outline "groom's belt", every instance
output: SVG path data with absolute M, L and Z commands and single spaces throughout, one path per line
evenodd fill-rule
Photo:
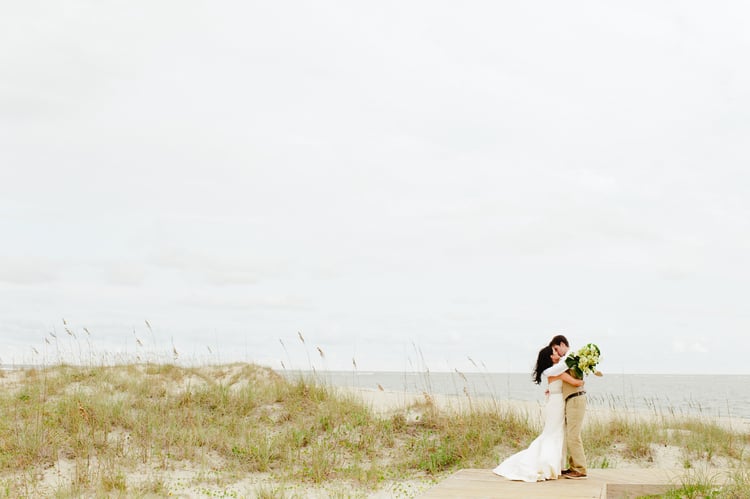
M 579 392 L 575 392 L 569 395 L 565 398 L 565 402 L 566 402 L 570 399 L 578 396 L 583 395 L 587 392 L 583 391 L 577 391 Z

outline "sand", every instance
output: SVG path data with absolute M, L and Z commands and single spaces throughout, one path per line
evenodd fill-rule
M 170 468 L 158 473 L 170 497 L 190 498 L 211 497 L 255 497 L 258 493 L 283 490 L 286 497 L 322 498 L 335 497 L 363 497 L 374 499 L 401 497 L 417 497 L 436 484 L 436 479 L 428 477 L 380 483 L 381 488 L 376 491 L 353 487 L 350 483 L 333 482 L 318 486 L 291 483 L 279 484 L 269 473 L 253 473 L 232 481 L 218 471 L 207 471 L 207 467 L 188 462 L 171 463 Z M 465 411 L 486 406 L 501 411 L 513 411 L 526 414 L 530 421 L 542 427 L 540 402 L 529 402 L 471 398 L 467 397 L 431 395 L 358 388 L 335 388 L 339 393 L 358 398 L 372 409 L 374 413 L 386 417 L 398 413 L 404 414 L 408 422 L 417 422 L 429 404 L 433 404 L 442 411 Z M 54 465 L 40 473 L 37 492 L 46 496 L 67 485 L 75 473 L 75 463 L 60 455 Z M 646 466 L 667 469 L 682 468 L 685 464 L 682 448 L 664 445 L 652 447 L 653 461 Z M 591 407 L 587 414 L 587 422 L 608 421 L 615 417 L 626 417 L 633 420 L 652 420 L 659 417 L 652 413 L 631 411 L 627 413 L 600 408 Z M 739 418 L 706 418 L 706 422 L 717 423 L 736 432 L 750 433 L 750 420 Z M 615 468 L 643 468 L 645 463 L 623 460 L 616 444 L 607 458 L 607 466 Z M 147 463 L 140 468 L 127 472 L 126 483 L 146 483 L 154 478 L 154 471 Z M 0 386 L 8 389 L 20 380 L 20 372 L 6 371 L 0 379 Z M 724 459 L 716 458 L 712 465 L 725 468 L 730 464 Z M 216 456 L 212 470 L 221 470 L 221 459 Z M 668 425 L 668 419 L 660 418 L 662 422 Z M 93 460 L 89 466 L 98 466 Z M 589 463 L 593 469 L 598 463 Z M 206 458 L 211 463 L 211 455 Z

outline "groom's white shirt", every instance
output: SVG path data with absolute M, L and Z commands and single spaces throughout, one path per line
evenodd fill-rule
M 569 369 L 565 361 L 567 354 L 564 358 L 563 356 L 558 363 L 548 368 L 544 372 L 544 374 L 549 377 L 559 375 Z

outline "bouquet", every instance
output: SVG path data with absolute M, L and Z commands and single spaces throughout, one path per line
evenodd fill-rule
M 595 369 L 599 361 L 600 351 L 597 345 L 589 343 L 573 354 L 569 355 L 565 360 L 566 364 L 574 377 L 582 380 L 585 374 L 593 374 L 597 376 L 602 376 L 601 372 Z

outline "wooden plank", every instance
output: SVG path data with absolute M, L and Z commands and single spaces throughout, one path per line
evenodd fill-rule
M 632 499 L 649 495 L 661 495 L 667 492 L 674 485 L 660 484 L 662 485 L 652 484 L 635 484 L 630 483 L 626 484 L 606 484 L 606 499 Z
M 590 469 L 587 478 L 582 480 L 559 479 L 533 483 L 512 481 L 496 475 L 487 469 L 466 469 L 458 471 L 426 492 L 421 498 L 428 499 L 461 498 L 472 499 L 513 498 L 524 499 L 556 499 L 577 498 L 608 499 L 623 499 L 634 496 L 628 491 L 644 491 L 640 495 L 651 493 L 661 493 L 668 488 L 678 486 L 691 476 L 692 470 L 676 469 L 626 469 Z M 697 476 L 710 476 L 715 483 L 723 483 L 729 476 L 727 470 L 712 470 L 710 474 L 701 473 Z
M 511 481 L 496 475 L 490 470 L 471 470 L 461 470 L 428 491 L 421 497 L 431 499 L 454 498 L 460 497 L 469 499 L 512 498 L 545 499 L 556 498 L 562 499 L 583 498 L 601 499 L 602 486 L 588 480 L 571 480 L 563 479 L 532 483 L 516 481 Z

